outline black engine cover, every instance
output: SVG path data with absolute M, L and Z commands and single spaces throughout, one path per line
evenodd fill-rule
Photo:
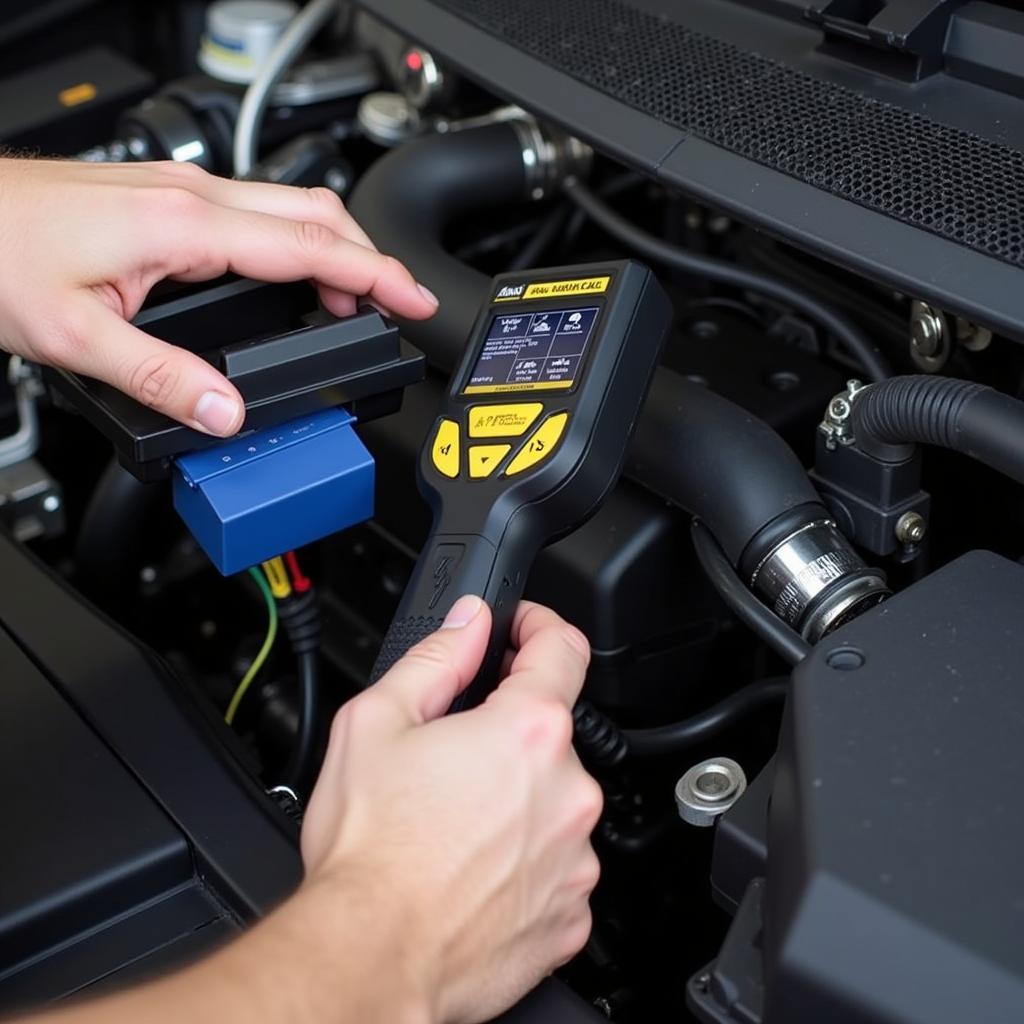
M 1024 682 L 1020 654 L 1024 567 L 980 550 L 963 557 L 835 633 L 797 668 L 783 731 L 770 810 L 764 920 L 765 1021 L 828 1021 L 832 1024 L 960 1024 L 968 1020 L 1024 1020 L 1024 875 L 1021 871 L 1024 826 L 1019 807 L 1024 786 Z

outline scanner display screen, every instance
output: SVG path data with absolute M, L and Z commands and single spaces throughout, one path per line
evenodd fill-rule
M 599 310 L 597 306 L 562 310 L 521 313 L 504 313 L 493 316 L 486 339 L 462 394 L 479 394 L 571 389 L 578 378 L 584 357 L 594 331 Z

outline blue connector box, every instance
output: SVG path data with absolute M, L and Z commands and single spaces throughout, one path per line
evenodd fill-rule
M 374 460 L 352 429 L 353 417 L 342 409 L 330 409 L 295 419 L 283 425 L 177 458 L 173 478 L 174 507 L 220 572 L 225 575 L 236 573 L 260 562 L 366 520 L 373 515 L 374 487 Z

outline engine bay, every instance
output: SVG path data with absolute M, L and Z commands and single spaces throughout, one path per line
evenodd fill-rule
M 11 357 L 0 393 L 0 677 L 0 757 L 14 802 L 0 853 L 0 1013 L 126 984 L 193 960 L 265 914 L 300 883 L 299 826 L 336 709 L 370 684 L 397 617 L 431 615 L 460 560 L 426 555 L 435 539 L 422 476 L 447 473 L 439 419 L 490 408 L 523 425 L 463 436 L 484 439 L 465 492 L 516 476 L 560 395 L 574 430 L 621 284 L 643 265 L 666 297 L 664 343 L 646 310 L 609 377 L 624 385 L 629 358 L 649 362 L 599 447 L 616 449 L 593 499 L 497 569 L 505 593 L 549 605 L 589 639 L 592 664 L 574 718 L 574 745 L 606 801 L 593 841 L 602 866 L 587 948 L 505 1018 L 511 1024 L 610 1020 L 866 1024 L 1019 1019 L 1024 1013 L 1024 944 L 1020 943 L 1024 692 L 1020 684 L 1024 454 L 1020 68 L 1024 15 L 1006 3 L 601 0 L 393 0 L 287 2 L 87 0 L 19 5 L 0 17 L 0 141 L 6 153 L 109 163 L 173 159 L 220 175 L 332 190 L 382 250 L 405 263 L 441 300 L 436 317 L 416 323 L 367 306 L 338 321 L 307 285 L 259 285 L 240 278 L 156 287 L 135 323 L 208 359 L 240 387 L 249 411 L 241 436 L 216 445 L 89 378 Z M 401 604 L 425 572 L 426 609 Z

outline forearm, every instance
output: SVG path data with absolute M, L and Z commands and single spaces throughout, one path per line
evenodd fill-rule
M 316 882 L 308 883 L 289 901 L 246 934 L 201 963 L 169 977 L 115 995 L 79 1003 L 32 1018 L 32 1024 L 124 1024 L 144 1020 L 151 1024 L 221 1024 L 242 1019 L 251 1024 L 430 1024 L 422 979 L 416 975 L 419 959 L 409 953 L 401 915 L 374 898 L 368 889 L 353 882 L 350 900 L 339 900 L 336 880 L 327 894 Z

